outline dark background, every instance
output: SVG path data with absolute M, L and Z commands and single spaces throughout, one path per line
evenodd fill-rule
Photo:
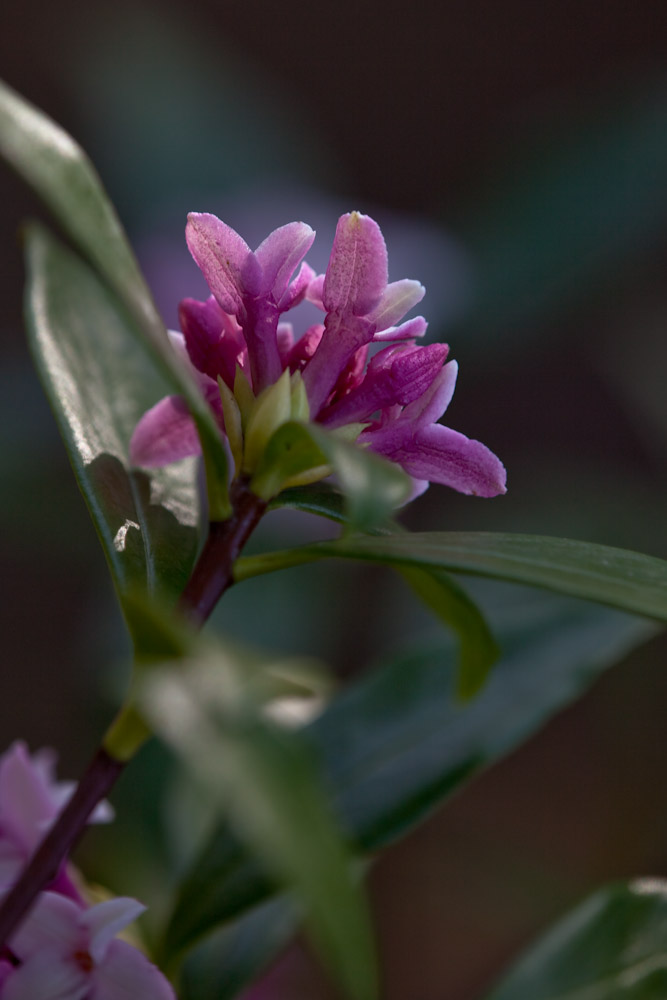
M 0 16 L 0 68 L 5 79 L 64 125 L 92 155 L 129 231 L 169 323 L 179 298 L 204 291 L 181 239 L 186 211 L 214 211 L 255 245 L 276 225 L 301 217 L 319 229 L 314 265 L 324 267 L 338 213 L 355 208 L 377 217 L 388 240 L 391 276 L 423 279 L 431 336 L 448 341 L 462 373 L 447 422 L 497 451 L 509 469 L 509 493 L 496 501 L 479 501 L 432 488 L 407 514 L 412 527 L 512 530 L 584 538 L 667 556 L 667 395 L 664 388 L 667 353 L 667 10 L 661 1 L 462 0 L 296 5 L 243 2 L 103 3 L 6 3 Z M 474 1000 L 535 931 L 605 879 L 667 871 L 664 723 L 667 701 L 664 642 L 657 640 L 606 678 L 520 752 L 493 769 L 378 864 L 372 874 L 389 1000 Z M 21 315 L 22 262 L 16 234 L 22 218 L 40 208 L 8 170 L 0 169 L 0 391 L 3 696 L 0 702 L 0 739 L 58 746 L 67 776 L 80 772 L 122 687 L 124 639 L 101 555 L 24 346 Z M 224 633 L 290 652 L 324 656 L 342 676 L 427 627 L 384 575 L 346 568 L 318 575 L 288 574 L 279 593 L 249 584 L 216 619 Z M 151 797 L 143 790 L 161 770 L 159 751 L 149 749 L 115 799 L 122 815 L 110 840 L 91 839 L 84 862 L 104 876 L 94 845 L 127 858 L 127 837 L 134 838 L 134 861 L 118 868 L 112 888 L 133 894 L 142 866 L 148 902 L 160 879 L 143 865 L 151 850 Z M 297 950 L 275 972 L 274 996 L 281 999 L 324 996 L 317 972 Z

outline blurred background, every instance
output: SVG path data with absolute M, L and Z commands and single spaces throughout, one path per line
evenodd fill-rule
M 448 423 L 491 447 L 508 466 L 509 493 L 485 502 L 433 488 L 407 512 L 412 528 L 523 531 L 587 539 L 667 556 L 667 10 L 662 0 L 440 0 L 282 4 L 247 0 L 7 2 L 0 13 L 0 72 L 7 81 L 66 127 L 91 154 L 133 241 L 165 318 L 173 326 L 180 297 L 204 295 L 204 286 L 182 240 L 187 210 L 210 211 L 225 219 L 254 246 L 275 226 L 299 217 L 318 229 L 312 266 L 325 267 L 338 214 L 356 208 L 377 218 L 388 241 L 391 277 L 423 280 L 430 338 L 448 340 L 461 371 Z M 520 751 L 493 768 L 378 863 L 371 876 L 388 1000 L 472 1000 L 481 996 L 525 941 L 589 890 L 614 877 L 667 873 L 667 780 L 665 775 L 666 643 L 659 638 L 613 671 Z M 123 686 L 125 641 L 102 557 L 25 347 L 21 315 L 22 264 L 17 232 L 23 217 L 41 210 L 21 184 L 0 165 L 0 394 L 3 695 L 0 701 L 0 745 L 17 738 L 58 747 L 65 776 L 80 773 Z M 386 573 L 336 566 L 290 572 L 278 588 L 261 579 L 230 594 L 215 622 L 229 638 L 323 659 L 344 679 L 395 648 L 417 643 L 435 627 Z M 156 846 L 164 780 L 163 751 L 151 746 L 118 789 L 115 829 L 90 835 L 81 862 L 120 893 L 158 895 L 171 845 Z M 276 1000 L 333 996 L 307 953 L 295 947 L 270 974 Z M 484 601 L 523 600 L 518 590 L 478 587 Z M 306 517 L 289 528 L 305 537 L 317 530 Z M 266 539 L 285 525 L 265 525 Z

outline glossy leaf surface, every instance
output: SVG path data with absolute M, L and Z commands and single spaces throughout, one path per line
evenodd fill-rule
M 221 437 L 210 411 L 196 385 L 170 348 L 163 323 L 157 311 L 115 211 L 88 157 L 68 133 L 6 85 L 0 83 L 0 153 L 35 191 L 52 211 L 65 232 L 115 293 L 127 312 L 126 323 L 138 342 L 143 344 L 151 354 L 154 362 L 170 384 L 170 390 L 184 396 L 196 420 L 208 469 L 210 501 L 220 513 L 230 510 L 227 492 L 227 460 Z M 94 328 L 95 319 L 92 315 L 88 317 L 89 330 Z
M 177 594 L 186 580 L 196 552 L 198 504 L 194 465 L 191 460 L 147 473 L 130 469 L 127 456 L 129 439 L 138 418 L 151 400 L 164 390 L 164 383 L 148 355 L 138 344 L 116 299 L 87 265 L 38 225 L 26 231 L 28 278 L 26 312 L 30 344 L 43 385 L 53 409 L 76 476 L 106 554 L 119 596 L 132 587 L 151 591 L 158 589 Z
M 453 571 L 546 588 L 562 594 L 596 601 L 626 611 L 667 622 L 667 561 L 639 553 L 592 543 L 543 536 L 497 533 L 423 532 L 378 537 L 364 536 L 345 536 L 337 541 L 318 543 L 289 551 L 269 553 L 238 560 L 234 575 L 239 580 L 255 574 L 332 556 L 426 569 Z

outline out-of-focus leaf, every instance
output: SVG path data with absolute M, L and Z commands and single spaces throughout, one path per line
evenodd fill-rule
M 164 378 L 169 381 L 170 391 L 180 393 L 186 400 L 196 421 L 209 474 L 209 495 L 217 516 L 230 513 L 227 491 L 227 459 L 221 437 L 211 413 L 195 383 L 170 347 L 165 330 L 115 211 L 89 159 L 80 147 L 62 128 L 4 84 L 0 83 L 0 153 L 38 194 L 54 214 L 65 232 L 115 292 L 127 313 L 126 324 L 137 342 L 145 345 Z M 88 318 L 88 328 L 94 337 L 95 318 Z
M 240 919 L 212 935 L 187 957 L 181 975 L 181 1000 L 233 1000 L 260 974 L 267 963 L 290 941 L 298 925 L 298 911 L 288 898 L 281 896 L 253 909 Z
M 459 657 L 457 671 L 456 689 L 460 698 L 467 699 L 477 694 L 487 678 L 489 671 L 500 654 L 500 649 L 481 611 L 464 590 L 447 574 L 441 571 L 431 572 L 412 567 L 403 567 L 399 572 L 417 595 L 457 636 L 459 643 Z
M 410 480 L 400 467 L 380 457 L 369 450 L 343 440 L 338 436 L 315 425 L 288 421 L 274 433 L 265 450 L 251 486 L 258 494 L 267 497 L 275 496 L 289 479 L 318 466 L 329 466 L 337 476 L 345 501 L 346 522 L 352 530 L 366 531 L 385 521 L 391 513 L 407 499 L 410 491 Z
M 39 226 L 31 226 L 26 233 L 28 276 L 26 311 L 30 345 L 78 481 L 103 546 L 120 598 L 131 588 L 178 593 L 184 585 L 196 554 L 198 501 L 192 460 L 144 473 L 128 468 L 128 442 L 135 424 L 148 404 L 165 391 L 163 379 L 128 327 L 124 313 L 114 297 L 87 265 Z
M 345 536 L 335 541 L 317 543 L 288 551 L 267 553 L 238 560 L 235 569 L 235 579 L 240 580 L 256 574 L 332 556 L 426 569 L 454 571 L 546 588 L 562 594 L 592 600 L 667 623 L 667 561 L 639 553 L 592 543 L 541 536 L 500 533 L 424 532 L 398 534 L 387 536 Z
M 650 624 L 612 611 L 574 602 L 550 601 L 545 615 L 532 614 L 523 627 L 504 636 L 504 654 L 476 700 L 463 704 L 453 694 L 454 659 L 451 648 L 437 648 L 403 657 L 366 676 L 341 694 L 306 731 L 321 760 L 339 814 L 360 847 L 371 852 L 400 837 L 477 771 L 499 759 L 536 731 L 548 718 L 581 693 L 605 670 L 655 630 Z M 209 841 L 182 884 L 166 939 L 168 947 L 185 947 L 217 924 L 233 919 L 264 898 L 266 880 L 221 825 Z
M 351 859 L 338 835 L 332 813 L 318 781 L 316 765 L 301 736 L 273 725 L 261 715 L 241 671 L 224 670 L 224 661 L 213 653 L 209 656 L 195 655 L 189 665 L 176 660 L 173 666 L 148 670 L 140 685 L 139 705 L 160 736 L 180 755 L 206 793 L 226 811 L 242 842 L 264 862 L 274 882 L 290 889 L 303 908 L 305 926 L 320 954 L 348 995 L 357 1000 L 371 1000 L 377 995 L 370 924 Z M 172 959 L 190 941 L 176 939 L 173 933 L 164 948 L 165 956 Z M 205 913 L 199 933 L 213 928 Z M 222 866 L 224 879 L 231 868 L 229 855 Z M 215 891 L 215 884 L 207 884 L 206 892 Z
M 667 882 L 656 879 L 644 879 L 628 884 L 613 885 L 597 892 L 559 922 L 521 958 L 511 972 L 489 996 L 487 1000 L 663 1000 L 667 993 Z

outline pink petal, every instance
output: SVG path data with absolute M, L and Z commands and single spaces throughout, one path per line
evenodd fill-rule
M 80 917 L 80 926 L 87 931 L 89 944 L 88 951 L 96 963 L 100 963 L 104 957 L 111 942 L 119 932 L 135 920 L 145 911 L 146 907 L 135 899 L 123 897 L 116 897 L 96 905 L 85 911 Z
M 325 278 L 325 274 L 320 274 L 311 280 L 307 288 L 305 296 L 306 300 L 317 306 L 321 311 L 326 311 L 322 300 L 323 294 L 323 287 Z
M 334 427 L 365 420 L 377 411 L 398 403 L 404 406 L 421 396 L 428 390 L 441 370 L 448 350 L 447 345 L 433 344 L 423 348 L 392 346 L 375 355 L 361 384 L 338 403 L 322 412 L 320 419 L 325 425 Z
M 13 884 L 17 877 L 20 869 L 30 855 L 30 851 L 25 849 L 21 849 L 4 834 L 0 840 L 0 891 L 8 887 Z
M 4 959 L 0 959 L 0 992 L 2 986 L 5 982 L 9 975 L 13 972 L 15 968 L 10 961 Z
M 286 311 L 299 304 L 305 298 L 308 291 L 315 278 L 315 271 L 304 261 L 301 266 L 297 275 L 293 281 L 288 286 L 281 298 L 278 304 L 281 313 Z
M 164 398 L 143 415 L 134 430 L 130 443 L 130 458 L 132 465 L 144 467 L 158 467 L 200 453 L 201 447 L 195 424 L 183 399 L 179 396 L 170 396 Z
M 359 349 L 372 340 L 374 326 L 362 317 L 347 316 L 343 319 L 335 313 L 329 312 L 326 318 L 324 334 L 311 360 L 306 364 L 303 373 L 311 410 L 311 418 L 315 419 L 330 395 L 349 360 Z
M 102 962 L 96 968 L 94 974 L 95 988 L 93 993 L 95 1000 L 176 1000 L 174 991 L 164 975 L 140 952 L 123 940 L 113 940 L 110 945 Z
M 373 219 L 356 211 L 342 216 L 339 220 L 323 287 L 323 302 L 327 311 L 364 317 L 376 307 L 387 285 L 388 270 L 386 246 L 379 227 Z
M 418 316 L 398 326 L 392 326 L 375 333 L 373 340 L 379 342 L 412 339 L 423 336 L 426 331 L 428 324 L 423 316 Z
M 274 230 L 255 251 L 255 257 L 262 269 L 261 290 L 262 294 L 270 294 L 274 302 L 278 303 L 283 295 L 296 268 L 312 244 L 315 237 L 315 231 L 309 226 L 300 222 L 293 222 Z
M 43 767 L 33 762 L 25 744 L 17 740 L 0 759 L 0 827 L 14 839 L 17 845 L 29 854 L 35 846 L 45 827 L 51 823 L 58 811 L 59 799 L 52 791 L 49 780 Z
M 395 324 L 423 298 L 425 293 L 425 288 L 417 281 L 409 279 L 403 279 L 389 284 L 384 291 L 381 298 L 369 318 L 373 320 L 379 330 L 383 330 Z
M 276 332 L 278 351 L 283 368 L 288 367 L 288 360 L 291 352 L 294 346 L 294 338 L 293 327 L 291 323 L 279 323 Z
M 465 494 L 490 497 L 505 493 L 506 473 L 502 463 L 486 446 L 440 424 L 435 424 L 421 429 L 412 437 L 409 432 L 410 426 L 400 421 L 406 432 L 402 440 L 383 431 L 369 432 L 367 438 L 372 448 L 400 465 L 413 477 L 443 484 Z
M 81 967 L 54 951 L 47 949 L 31 957 L 28 962 L 10 973 L 2 987 L 2 1000 L 89 1000 L 91 986 L 90 977 Z
M 219 374 L 229 387 L 233 386 L 237 363 L 244 358 L 245 344 L 241 329 L 234 318 L 223 312 L 215 298 L 212 296 L 205 302 L 185 298 L 179 305 L 179 318 L 189 358 L 195 368 L 216 381 Z
M 401 419 L 415 426 L 424 426 L 434 423 L 443 415 L 450 403 L 455 389 L 458 371 L 458 365 L 456 361 L 449 361 L 441 370 L 424 394 L 407 406 L 401 415 Z
M 87 947 L 87 936 L 79 925 L 79 918 L 83 912 L 77 904 L 64 896 L 49 891 L 41 893 L 27 917 L 10 937 L 8 942 L 12 952 L 21 960 L 25 961 L 44 950 L 53 950 L 62 955 L 69 955 L 78 949 Z
M 236 315 L 242 310 L 244 293 L 248 284 L 252 285 L 260 276 L 260 268 L 245 241 L 232 229 L 214 215 L 206 213 L 189 213 L 186 229 L 186 242 L 195 261 L 201 270 L 213 294 L 224 311 Z
M 293 345 L 288 355 L 286 365 L 293 372 L 302 370 L 304 366 L 313 356 L 322 338 L 324 331 L 324 326 L 317 324 L 309 328 Z

